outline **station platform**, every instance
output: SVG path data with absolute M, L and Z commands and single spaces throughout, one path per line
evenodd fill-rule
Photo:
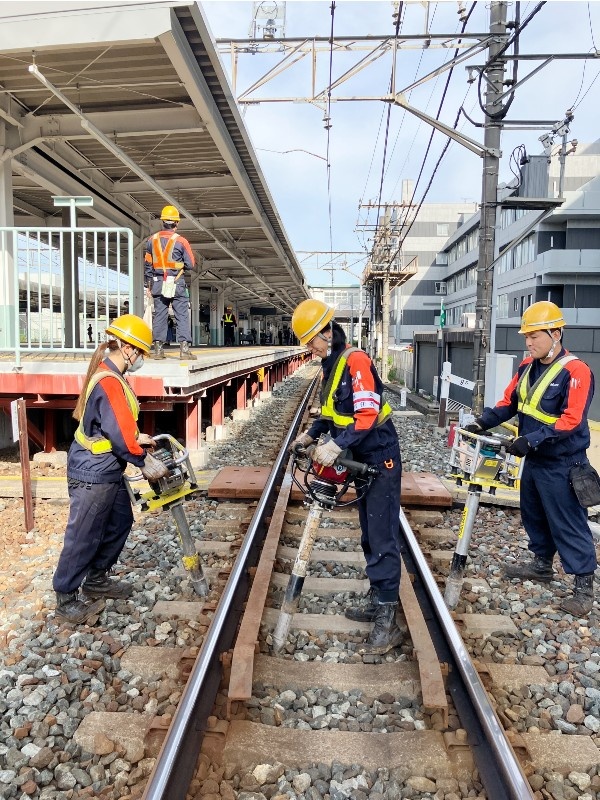
M 191 452 L 200 448 L 203 431 L 208 427 L 219 426 L 233 410 L 243 410 L 263 393 L 270 391 L 273 384 L 284 379 L 310 358 L 305 348 L 293 346 L 272 346 L 202 347 L 192 348 L 197 361 L 179 360 L 179 345 L 165 349 L 166 359 L 158 361 L 146 358 L 142 371 L 127 378 L 141 404 L 140 428 L 151 435 L 166 430 L 185 440 Z M 10 416 L 10 402 L 18 397 L 26 400 L 29 436 L 36 446 L 49 453 L 55 448 L 65 424 L 65 412 L 72 412 L 81 389 L 92 352 L 21 351 L 18 363 L 13 353 L 0 354 L 0 382 L 3 388 L 0 408 Z

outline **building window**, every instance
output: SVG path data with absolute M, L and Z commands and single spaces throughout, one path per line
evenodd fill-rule
M 531 306 L 532 304 L 532 294 L 529 294 L 527 297 L 527 307 Z
M 508 309 L 509 305 L 508 298 L 508 294 L 502 294 L 497 296 L 497 319 L 504 319 L 508 318 Z
M 438 223 L 436 227 L 437 227 L 437 236 L 440 237 L 448 237 L 449 235 L 449 224 L 447 223 Z
M 513 311 L 518 312 L 519 310 L 519 302 L 518 297 L 514 297 L 513 302 Z
M 514 248 L 514 270 L 535 260 L 535 239 L 534 235 L 530 235 Z
M 447 265 L 448 263 L 448 254 L 444 252 L 439 252 L 436 256 L 436 264 L 439 265 Z

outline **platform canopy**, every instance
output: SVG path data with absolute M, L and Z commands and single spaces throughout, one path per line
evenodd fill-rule
M 77 0 L 0 2 L 0 187 L 9 203 L 8 176 L 2 172 L 10 158 L 15 225 L 43 226 L 60 224 L 61 210 L 54 207 L 52 195 L 93 196 L 93 207 L 82 209 L 80 224 L 130 227 L 138 241 L 158 229 L 157 219 L 164 204 L 175 204 L 183 215 L 179 231 L 188 238 L 196 255 L 201 299 L 211 287 L 221 289 L 240 311 L 259 305 L 274 306 L 279 314 L 289 314 L 308 294 L 302 272 L 283 227 L 237 107 L 200 6 L 190 2 L 81 2 Z

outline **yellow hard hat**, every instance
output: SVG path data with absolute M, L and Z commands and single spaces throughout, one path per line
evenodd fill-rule
M 177 208 L 171 205 L 166 205 L 162 210 L 160 219 L 165 221 L 180 222 L 180 216 L 179 212 Z
M 318 299 L 308 299 L 301 302 L 295 310 L 293 314 L 291 324 L 293 330 L 301 345 L 305 345 L 326 327 L 329 322 L 333 319 L 334 313 L 334 309 Z
M 142 318 L 132 314 L 126 314 L 117 318 L 106 329 L 107 334 L 111 334 L 118 339 L 138 348 L 146 354 L 150 352 L 152 341 L 152 332 L 149 326 L 144 322 Z
M 557 305 L 549 301 L 539 301 L 528 307 L 523 314 L 521 324 L 520 333 L 525 334 L 540 330 L 550 330 L 564 327 L 566 324 L 561 310 Z

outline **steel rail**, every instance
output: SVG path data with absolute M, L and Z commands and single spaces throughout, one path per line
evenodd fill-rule
M 211 714 L 222 676 L 221 654 L 231 648 L 249 588 L 249 568 L 255 564 L 266 532 L 265 518 L 270 513 L 287 459 L 289 446 L 299 426 L 319 376 L 318 374 L 311 383 L 296 413 L 267 480 L 265 489 L 259 501 L 199 653 L 143 794 L 143 800 L 185 800 L 196 766 L 207 724 L 207 719 Z
M 498 800 L 533 800 L 532 790 L 491 704 L 486 691 L 427 564 L 402 508 L 400 514 L 400 531 L 408 552 L 403 554 L 407 567 L 419 577 L 413 587 L 423 610 L 439 659 L 449 664 L 448 687 L 462 724 L 467 731 L 475 762 L 488 797 Z

